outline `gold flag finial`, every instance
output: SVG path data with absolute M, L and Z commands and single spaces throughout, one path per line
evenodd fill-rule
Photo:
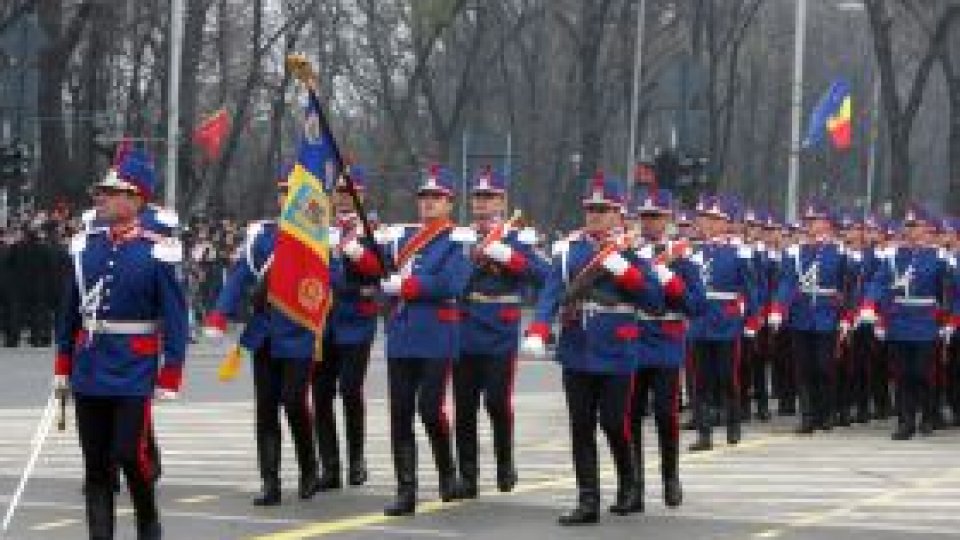
M 286 67 L 293 77 L 309 87 L 313 87 L 316 84 L 317 76 L 310 62 L 304 54 L 300 53 L 292 53 L 286 57 Z

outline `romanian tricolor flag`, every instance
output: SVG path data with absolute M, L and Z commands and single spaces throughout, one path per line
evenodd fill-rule
M 331 212 L 327 189 L 336 177 L 335 143 L 327 126 L 316 93 L 310 91 L 304 134 L 299 150 L 297 160 L 288 178 L 288 194 L 281 212 L 272 266 L 267 279 L 267 292 L 270 303 L 288 317 L 313 331 L 320 340 L 331 304 L 330 261 L 328 234 Z
M 821 99 L 811 115 L 806 136 L 803 143 L 805 147 L 818 146 L 828 132 L 833 147 L 839 150 L 845 150 L 850 148 L 852 135 L 852 97 L 849 83 L 843 79 L 837 79 L 831 85 L 827 92 Z

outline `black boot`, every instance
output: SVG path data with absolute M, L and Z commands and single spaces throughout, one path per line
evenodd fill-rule
M 476 429 L 475 425 L 471 426 L 458 426 L 457 437 L 457 454 L 459 470 L 461 481 L 461 494 L 464 499 L 473 499 L 477 497 L 478 490 L 477 485 L 478 474 L 477 453 Z
M 726 432 L 728 444 L 733 445 L 737 445 L 740 441 L 742 437 L 742 430 L 740 422 L 737 420 L 732 420 L 727 426 L 727 432 Z
M 698 440 L 689 446 L 689 452 L 698 452 L 709 451 L 713 449 L 711 432 L 702 430 L 698 432 Z
M 281 500 L 280 481 L 279 471 L 280 467 L 280 439 L 279 434 L 265 434 L 258 434 L 257 441 L 258 462 L 262 481 L 262 490 L 253 500 L 253 506 L 274 506 L 280 504 Z
M 298 484 L 298 494 L 301 499 L 310 499 L 322 489 L 322 482 L 318 475 L 318 465 L 316 451 L 314 446 L 313 427 L 306 415 L 300 416 L 291 416 L 288 411 L 288 416 L 294 448 L 300 472 L 300 476 Z
M 439 484 L 438 487 L 439 496 L 443 502 L 449 502 L 461 498 L 460 487 L 458 477 L 454 463 L 451 441 L 449 435 L 443 434 L 438 434 L 430 439 L 438 475 Z
M 814 433 L 815 428 L 815 423 L 812 418 L 806 417 L 808 416 L 803 416 L 800 424 L 796 431 L 797 434 L 801 434 L 805 435 Z
M 415 511 L 417 486 L 416 471 L 416 449 L 415 442 L 411 441 L 403 443 L 394 441 L 394 463 L 398 487 L 395 500 L 383 510 L 386 516 L 393 516 L 412 515 Z
M 368 478 L 368 473 L 364 454 L 365 422 L 362 398 L 356 403 L 352 403 L 345 408 L 345 423 L 349 464 L 348 475 L 348 481 L 351 486 L 359 486 L 365 484 Z
M 599 494 L 596 490 L 592 490 L 581 488 L 579 491 L 577 507 L 561 515 L 558 519 L 558 523 L 563 526 L 568 526 L 588 524 L 593 524 L 598 521 L 599 513 Z
M 661 475 L 663 483 L 663 499 L 666 506 L 670 508 L 674 508 L 679 507 L 682 503 L 682 490 L 679 475 L 679 440 L 673 438 L 672 434 L 667 429 L 663 429 L 663 433 L 659 433 L 659 438 L 661 461 Z
M 341 466 L 336 426 L 334 422 L 326 426 L 317 428 L 317 445 L 321 472 L 318 484 L 318 489 L 323 492 L 342 488 Z
M 892 440 L 899 441 L 912 439 L 916 432 L 915 426 L 911 423 L 904 421 L 900 421 L 895 431 L 891 436 Z
M 136 476 L 131 477 L 131 471 L 127 468 L 127 482 L 135 513 L 135 517 L 138 540 L 157 540 L 161 538 L 161 531 L 158 506 L 156 502 L 155 487 L 155 481 L 156 477 L 152 475 L 147 478 L 141 478 L 138 471 L 132 473 Z
M 494 433 L 494 448 L 497 473 L 497 487 L 500 492 L 509 492 L 514 489 L 518 481 L 518 476 L 514 460 L 513 435 L 509 425 L 502 428 L 495 428 Z
M 636 484 L 635 458 L 630 443 L 626 440 L 615 442 L 611 440 L 610 446 L 618 480 L 618 486 L 615 503 L 608 508 L 610 512 L 617 515 L 629 515 L 643 510 L 643 501 L 642 494 L 638 492 Z
M 88 482 L 85 491 L 86 508 L 89 536 L 91 540 L 112 540 L 114 536 L 114 494 L 110 485 L 92 484 Z

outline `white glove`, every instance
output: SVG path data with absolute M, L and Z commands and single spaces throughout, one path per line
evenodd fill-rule
M 768 316 L 767 321 L 769 325 L 773 331 L 778 331 L 782 325 L 783 321 L 783 317 L 782 313 L 776 312 L 771 312 Z
M 955 332 L 955 327 L 951 325 L 947 325 L 940 329 L 940 335 L 945 343 L 949 344 L 952 339 L 952 337 Z
M 743 332 L 744 337 L 751 339 L 755 338 L 757 334 L 757 332 L 753 329 L 745 326 Z
M 381 280 L 381 288 L 384 293 L 391 296 L 396 296 L 400 294 L 403 279 L 401 275 L 396 273 L 391 275 L 386 279 Z
M 602 263 L 603 268 L 615 276 L 620 276 L 627 272 L 628 268 L 630 267 L 630 263 L 618 252 L 614 252 L 605 257 Z
M 58 392 L 66 392 L 69 388 L 69 379 L 67 375 L 54 375 L 53 384 L 53 389 Z
M 847 338 L 851 329 L 851 325 L 847 320 L 843 320 L 838 323 L 838 327 L 839 337 L 841 341 L 845 341 Z
M 224 337 L 225 333 L 220 329 L 216 327 L 212 326 L 204 326 L 202 329 L 203 336 L 209 338 L 216 339 L 220 339 Z
M 865 324 L 873 324 L 877 322 L 877 314 L 875 310 L 871 308 L 864 308 L 859 311 L 857 319 L 857 326 Z
M 155 399 L 162 401 L 173 401 L 179 399 L 179 393 L 175 391 L 159 387 L 155 389 Z
M 874 328 L 874 333 L 876 338 L 881 341 L 885 340 L 886 334 L 886 330 L 883 326 L 875 325 Z
M 353 238 L 348 242 L 343 245 L 342 250 L 343 254 L 350 259 L 355 261 L 360 259 L 363 255 L 365 251 L 364 247 L 357 238 Z
M 531 356 L 538 358 L 546 357 L 546 347 L 543 339 L 537 335 L 530 335 L 523 338 L 520 347 L 522 353 Z
M 494 241 L 485 246 L 482 251 L 483 254 L 493 260 L 502 264 L 508 263 L 512 255 L 512 248 L 501 241 Z
M 674 277 L 674 273 L 664 264 L 655 264 L 653 267 L 654 272 L 658 280 L 661 285 L 665 285 L 671 281 Z

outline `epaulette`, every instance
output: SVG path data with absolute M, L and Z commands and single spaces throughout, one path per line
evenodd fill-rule
M 407 225 L 401 224 L 393 224 L 395 225 L 390 225 L 378 227 L 374 234 L 375 241 L 379 244 L 386 244 L 400 240 L 406 232 Z
M 328 229 L 328 234 L 327 239 L 329 245 L 334 246 L 339 244 L 341 240 L 341 231 L 339 227 L 335 226 L 329 226 Z
M 741 243 L 738 247 L 737 252 L 737 256 L 742 259 L 753 259 L 753 249 L 749 245 Z
M 800 244 L 793 244 L 788 246 L 786 250 L 786 254 L 791 257 L 798 257 L 800 254 Z
M 535 245 L 538 241 L 536 230 L 530 227 L 527 227 L 520 230 L 517 235 L 517 241 L 524 244 L 531 245 Z
M 638 254 L 642 259 L 651 260 L 655 256 L 654 251 L 653 245 L 648 243 L 644 245 L 638 249 Z
M 858 250 L 850 249 L 845 250 L 845 255 L 853 261 L 858 262 L 862 261 L 863 257 L 862 252 Z
M 459 243 L 476 243 L 478 239 L 476 231 L 469 227 L 454 227 L 450 233 L 450 237 L 451 241 Z
M 154 206 L 155 211 L 154 214 L 154 219 L 160 224 L 166 227 L 173 229 L 178 227 L 180 223 L 179 221 L 179 217 L 175 210 L 159 206 Z
M 84 230 L 75 234 L 71 239 L 69 249 L 71 255 L 76 255 L 80 253 L 85 249 L 87 241 L 88 231 Z
M 154 243 L 151 252 L 154 258 L 160 261 L 168 263 L 180 263 L 183 259 L 183 246 L 179 239 L 172 237 L 160 237 L 160 240 Z

